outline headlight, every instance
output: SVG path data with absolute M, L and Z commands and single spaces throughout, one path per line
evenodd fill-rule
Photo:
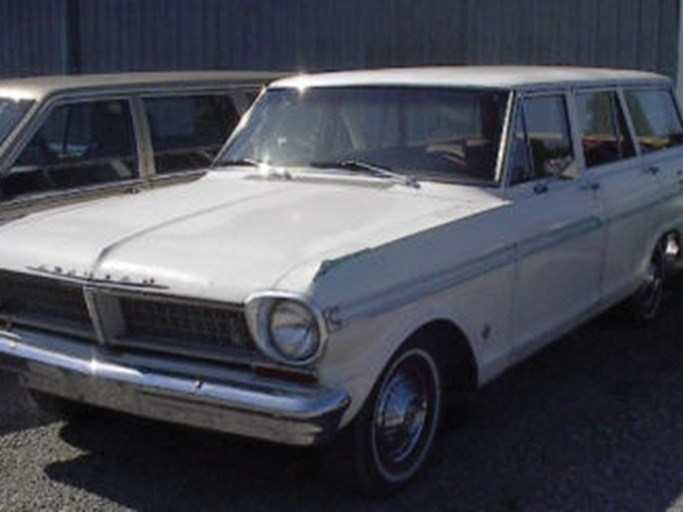
M 316 319 L 311 311 L 301 303 L 290 300 L 279 300 L 271 307 L 268 329 L 273 347 L 286 359 L 300 361 L 309 359 L 317 352 L 320 342 L 320 335 Z
M 250 330 L 262 352 L 279 362 L 295 365 L 305 365 L 314 361 L 321 353 L 326 337 L 326 325 L 321 311 L 305 297 L 284 292 L 265 292 L 253 294 L 246 300 L 246 315 Z

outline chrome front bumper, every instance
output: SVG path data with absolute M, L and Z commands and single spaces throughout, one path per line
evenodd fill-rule
M 200 380 L 148 370 L 139 369 L 106 360 L 97 348 L 83 346 L 55 336 L 18 329 L 0 332 L 0 368 L 18 373 L 25 387 L 76 401 L 155 419 L 292 445 L 310 445 L 323 443 L 331 439 L 338 429 L 340 420 L 349 403 L 349 398 L 344 392 L 313 386 L 301 386 L 263 382 L 252 379 L 237 378 L 234 371 L 227 371 L 225 380 Z M 53 350 L 54 346 L 61 346 L 59 351 Z

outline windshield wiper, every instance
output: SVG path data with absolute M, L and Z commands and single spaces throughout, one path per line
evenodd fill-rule
M 311 162 L 309 166 L 319 168 L 335 168 L 362 171 L 365 171 L 377 176 L 388 178 L 398 181 L 403 184 L 415 188 L 420 188 L 420 184 L 414 176 L 401 174 L 394 171 L 391 168 L 371 163 L 358 160 L 344 160 L 342 161 L 329 161 Z

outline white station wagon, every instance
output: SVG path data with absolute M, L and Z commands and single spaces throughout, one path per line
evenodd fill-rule
M 205 177 L 185 185 L 35 214 L 0 227 L 0 362 L 17 373 L 37 398 L 95 405 L 162 420 L 295 445 L 321 444 L 337 438 L 364 491 L 380 495 L 400 488 L 423 466 L 435 440 L 445 393 L 477 388 L 552 340 L 609 307 L 627 300 L 635 317 L 648 321 L 656 316 L 667 270 L 677 262 L 683 222 L 683 126 L 668 78 L 649 73 L 595 69 L 449 67 L 348 72 L 295 77 L 276 82 L 258 99 Z

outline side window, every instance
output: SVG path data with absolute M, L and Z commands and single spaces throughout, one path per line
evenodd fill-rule
M 590 168 L 634 156 L 635 152 L 634 145 L 629 135 L 623 111 L 614 92 L 601 91 L 597 92 L 580 93 L 576 95 L 576 103 L 578 119 L 581 132 L 581 140 L 586 166 Z
M 561 95 L 529 98 L 522 100 L 512 135 L 511 156 L 511 184 L 516 184 L 546 177 L 573 178 L 576 171 L 565 102 Z
M 166 174 L 205 167 L 210 164 L 238 122 L 240 117 L 229 95 L 203 95 L 201 96 L 161 97 L 144 99 L 145 110 L 150 128 L 156 170 L 157 174 Z
M 55 107 L 19 156 L 0 186 L 4 200 L 35 193 L 76 188 L 134 178 L 136 174 L 136 146 L 129 105 L 127 100 L 112 100 L 108 101 L 82 102 Z
M 661 89 L 644 89 L 642 90 L 629 90 L 625 92 L 626 99 L 640 147 L 643 153 L 646 153 L 680 145 L 683 141 L 683 128 L 672 96 L 669 90 Z

